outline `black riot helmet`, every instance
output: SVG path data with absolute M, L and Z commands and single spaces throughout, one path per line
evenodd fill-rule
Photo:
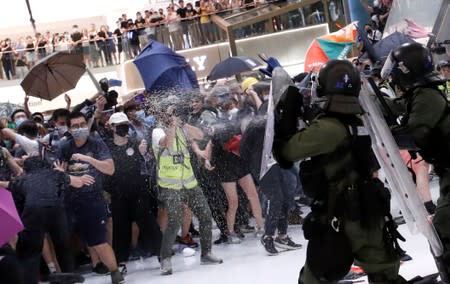
M 324 111 L 329 112 L 345 114 L 361 114 L 363 111 L 359 103 L 358 97 L 361 87 L 361 80 L 359 72 L 353 65 L 352 63 L 346 60 L 333 59 L 323 65 L 319 72 L 317 80 L 318 84 L 316 90 L 319 105 Z
M 419 43 L 406 43 L 392 50 L 385 63 L 382 69 L 381 74 L 382 79 L 386 79 L 390 75 L 394 84 L 398 85 L 404 91 L 427 84 L 427 79 L 434 70 L 432 55 L 430 51 Z

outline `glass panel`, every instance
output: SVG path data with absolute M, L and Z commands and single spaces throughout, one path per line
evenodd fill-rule
M 259 16 L 273 11 L 277 9 L 277 7 L 275 6 L 269 5 L 267 6 L 258 8 L 250 10 L 244 13 L 238 15 L 234 15 L 225 19 L 229 24 L 233 25 L 244 21 L 249 19 L 253 17 Z
M 245 21 L 253 17 L 267 14 L 267 19 L 260 22 L 235 29 L 235 35 L 236 39 L 260 35 L 279 31 L 292 29 L 317 24 L 325 23 L 325 16 L 323 6 L 321 2 L 316 3 L 302 8 L 295 8 L 299 6 L 291 4 L 298 4 L 298 1 L 290 1 L 282 5 L 285 7 L 290 5 L 292 6 L 292 10 L 277 16 L 273 16 L 273 12 L 278 9 L 273 6 L 271 6 L 255 9 L 239 15 L 230 17 L 226 19 L 228 23 L 238 24 L 240 20 Z
M 406 27 L 406 23 L 404 19 L 412 19 L 418 24 L 424 27 L 431 32 L 439 12 L 440 8 L 442 4 L 442 0 L 430 0 L 426 1 L 420 0 L 405 0 L 401 1 L 393 1 L 393 2 L 386 25 L 383 36 L 384 37 L 396 31 L 403 31 Z

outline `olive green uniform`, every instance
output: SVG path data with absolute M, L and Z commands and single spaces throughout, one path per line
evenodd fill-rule
M 367 273 L 381 275 L 385 280 L 377 283 L 397 283 L 399 267 L 399 259 L 391 253 L 385 244 L 383 237 L 383 232 L 384 222 L 380 217 L 379 226 L 373 226 L 369 229 L 363 228 L 359 222 L 353 222 L 345 218 L 342 220 L 344 231 L 350 243 L 353 256 Z M 280 150 L 282 158 L 291 161 L 296 161 L 315 156 L 332 154 L 340 150 L 342 145 L 348 142 L 349 134 L 347 127 L 337 119 L 325 116 L 317 119 L 307 128 L 299 132 L 290 138 L 283 146 Z M 327 188 L 328 202 L 332 203 L 333 200 L 337 200 L 339 194 L 345 186 L 349 184 L 348 179 L 356 173 L 353 169 L 348 169 L 352 159 L 352 155 L 349 150 L 337 159 L 329 159 L 323 163 L 323 169 L 326 176 L 328 185 Z M 305 284 L 326 283 L 316 278 L 306 264 L 301 274 L 300 282 Z
M 408 117 L 403 129 L 404 130 L 411 133 L 416 133 L 419 128 L 425 127 L 438 130 L 440 134 L 438 139 L 433 139 L 438 141 L 431 141 L 428 147 L 424 147 L 423 151 L 428 154 L 421 154 L 428 162 L 432 163 L 440 179 L 440 196 L 438 200 L 435 215 L 433 219 L 433 223 L 439 235 L 444 246 L 444 258 L 448 270 L 450 273 L 450 175 L 450 147 L 446 145 L 450 144 L 450 116 L 447 111 L 447 102 L 441 94 L 435 89 L 431 88 L 417 88 L 407 97 L 408 105 Z M 439 157 L 444 157 L 444 159 L 438 159 L 438 161 L 428 161 L 427 157 L 431 154 L 432 158 Z M 424 137 L 417 137 L 420 139 Z

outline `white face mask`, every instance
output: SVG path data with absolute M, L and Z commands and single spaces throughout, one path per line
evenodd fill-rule
M 19 118 L 15 120 L 16 127 L 18 127 L 24 122 L 28 119 L 25 118 Z
M 89 135 L 89 130 L 86 126 L 86 128 L 82 128 L 74 129 L 71 131 L 71 133 L 74 139 L 86 139 Z
M 56 129 L 58 133 L 58 134 L 60 137 L 64 136 L 64 134 L 68 131 L 68 127 L 66 126 L 59 126 L 57 127 L 56 128 Z

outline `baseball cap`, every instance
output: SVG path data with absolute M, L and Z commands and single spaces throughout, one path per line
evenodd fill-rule
M 242 82 L 241 87 L 242 91 L 244 92 L 251 86 L 259 82 L 256 78 L 252 77 L 249 77 L 247 78 Z
M 108 123 L 112 125 L 121 123 L 125 122 L 129 122 L 128 118 L 125 113 L 121 112 L 117 112 L 110 116 Z

